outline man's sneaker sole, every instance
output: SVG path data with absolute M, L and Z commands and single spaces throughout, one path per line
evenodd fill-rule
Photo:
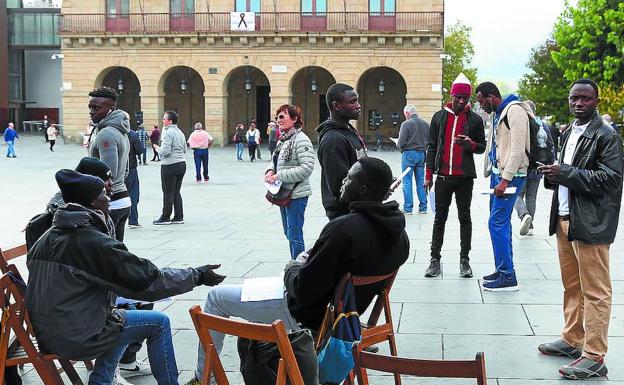
M 490 288 L 483 286 L 483 289 L 487 291 L 498 292 L 510 292 L 519 291 L 519 286 L 515 285 L 517 286 L 510 286 L 494 288 Z M 491 281 L 490 281 L 488 282 L 493 282 Z
M 184 220 L 173 220 L 169 223 L 174 224 L 184 224 Z
M 521 226 L 519 232 L 520 236 L 526 236 L 532 223 L 532 218 L 529 214 L 525 214 L 525 215 L 522 219 Z

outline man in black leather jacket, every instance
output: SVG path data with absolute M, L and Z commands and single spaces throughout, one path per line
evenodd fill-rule
M 599 96 L 597 84 L 588 79 L 580 79 L 573 84 L 569 94 L 570 109 L 576 119 L 561 138 L 562 150 L 560 157 L 561 165 L 543 166 L 538 169 L 546 176 L 546 182 L 555 188 L 552 202 L 550 220 L 550 234 L 556 234 L 564 291 L 563 308 L 565 324 L 559 341 L 541 344 L 538 348 L 543 354 L 579 358 L 568 365 L 562 366 L 559 371 L 565 378 L 576 379 L 604 376 L 608 373 L 603 359 L 607 351 L 607 339 L 611 308 L 612 291 L 609 270 L 609 248 L 616 236 L 622 195 L 622 176 L 624 169 L 622 141 L 612 127 L 604 123 L 597 111 Z

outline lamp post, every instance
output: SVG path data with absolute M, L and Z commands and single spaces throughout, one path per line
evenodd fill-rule
M 122 79 L 120 77 L 117 82 L 117 87 L 120 93 L 124 90 L 124 83 Z
M 249 126 L 249 97 L 252 87 L 252 83 L 251 79 L 247 76 L 245 80 L 244 85 L 246 93 L 246 119 L 247 129 Z
M 185 93 L 188 87 L 188 83 L 186 79 L 182 79 L 180 83 L 180 89 L 183 95 Z
M 382 80 L 379 81 L 378 88 L 380 95 L 383 96 L 385 89 L 385 83 L 382 78 Z
M 316 94 L 316 92 L 318 89 L 318 84 L 316 80 L 314 79 L 312 79 L 310 84 L 310 88 L 311 88 L 313 94 Z

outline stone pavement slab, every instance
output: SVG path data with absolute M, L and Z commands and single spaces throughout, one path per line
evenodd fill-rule
M 488 293 L 480 288 L 481 276 L 493 272 L 493 259 L 487 223 L 489 197 L 477 192 L 488 187 L 488 181 L 480 176 L 475 183 L 472 208 L 473 236 L 471 262 L 475 275 L 471 280 L 458 277 L 459 231 L 456 208 L 452 204 L 447 224 L 442 263 L 443 275 L 434 279 L 423 278 L 424 270 L 428 264 L 433 214 L 406 216 L 406 227 L 411 243 L 410 257 L 400 272 L 391 294 L 392 311 L 396 329 L 399 354 L 415 358 L 473 358 L 477 351 L 485 351 L 489 385 L 561 385 L 557 369 L 569 360 L 540 356 L 536 349 L 538 343 L 556 339 L 562 325 L 562 291 L 555 240 L 547 232 L 551 192 L 539 189 L 534 236 L 522 237 L 517 234 L 519 222 L 515 214 L 512 220 L 514 256 L 521 289 L 516 293 Z M 182 189 L 185 212 L 185 225 L 154 226 L 150 223 L 160 215 L 162 198 L 158 162 L 139 167 L 141 190 L 138 219 L 144 227 L 126 230 L 126 243 L 130 250 L 160 266 L 182 267 L 221 262 L 221 271 L 229 276 L 224 283 L 241 283 L 244 278 L 278 274 L 289 260 L 288 244 L 284 237 L 278 208 L 266 203 L 260 179 L 268 162 L 236 162 L 234 148 L 215 148 L 210 151 L 210 183 L 195 185 L 192 154 L 187 153 L 187 173 Z M 53 175 L 59 168 L 74 168 L 85 152 L 83 148 L 73 145 L 58 145 L 51 154 L 41 138 L 24 136 L 17 144 L 18 159 L 0 159 L 0 247 L 24 242 L 21 230 L 32 216 L 41 212 L 49 199 L 58 189 Z M 174 332 L 174 343 L 182 384 L 191 377 L 196 360 L 197 339 L 187 310 L 194 305 L 202 305 L 210 288 L 199 287 L 192 291 L 155 304 L 155 308 L 169 315 Z M 624 369 L 620 364 L 624 359 L 624 238 L 620 234 L 611 248 L 611 265 L 614 293 L 607 363 L 612 384 L 624 385 Z M 309 199 L 304 228 L 305 246 L 310 247 L 327 221 L 320 200 L 320 168 L 317 164 L 311 179 L 313 194 Z M 241 383 L 234 337 L 227 340 L 222 358 L 233 385 Z M 449 384 L 454 385 L 475 384 L 469 380 L 405 378 L 404 384 Z M 399 152 L 370 152 L 371 156 L 382 157 L 392 166 L 395 175 L 400 173 L 401 158 Z M 25 384 L 40 384 L 31 367 L 25 367 Z M 148 376 L 131 379 L 135 385 L 155 385 L 154 378 Z M 392 376 L 374 375 L 374 384 L 392 384 Z M 25 259 L 16 260 L 17 267 L 26 275 Z M 391 197 L 402 203 L 401 189 Z M 85 381 L 89 373 L 83 368 L 79 371 Z M 147 355 L 144 347 L 138 356 L 145 360 Z M 479 169 L 483 159 L 480 155 L 476 160 Z M 587 384 L 601 381 L 575 382 L 575 384 Z M 382 344 L 381 351 L 387 353 L 387 346 Z

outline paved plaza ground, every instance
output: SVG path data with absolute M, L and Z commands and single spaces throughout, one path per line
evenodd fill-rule
M 488 187 L 488 181 L 481 177 L 476 181 L 472 207 L 473 233 L 471 260 L 475 279 L 459 278 L 459 228 L 455 208 L 449 215 L 443 252 L 443 274 L 434 280 L 422 277 L 429 259 L 428 253 L 433 219 L 433 214 L 407 216 L 406 221 L 411 244 L 410 257 L 400 271 L 391 293 L 392 307 L 400 355 L 415 358 L 471 359 L 477 351 L 485 351 L 488 383 L 502 385 L 550 385 L 563 383 L 556 369 L 570 359 L 545 357 L 537 352 L 538 343 L 557 339 L 563 320 L 561 308 L 562 294 L 555 239 L 546 234 L 551 192 L 540 189 L 533 237 L 517 236 L 518 220 L 514 215 L 514 253 L 520 291 L 512 293 L 493 293 L 483 291 L 480 286 L 482 276 L 493 272 L 493 260 L 487 224 L 489 197 L 477 192 Z M 126 244 L 131 251 L 161 266 L 187 267 L 220 262 L 228 283 L 240 283 L 245 278 L 279 274 L 289 259 L 288 244 L 284 237 L 278 208 L 270 205 L 264 198 L 264 189 L 260 181 L 268 161 L 236 162 L 234 148 L 214 148 L 210 152 L 210 183 L 195 185 L 192 153 L 187 153 L 187 172 L 182 189 L 185 212 L 183 225 L 154 226 L 150 223 L 160 215 L 162 197 L 158 162 L 139 167 L 141 190 L 138 218 L 143 228 L 126 230 Z M 16 142 L 17 159 L 0 157 L 0 247 L 24 242 L 22 230 L 30 217 L 41 212 L 57 188 L 53 175 L 59 168 L 73 168 L 86 153 L 81 146 L 58 144 L 52 154 L 40 137 L 24 137 Z M 188 313 L 190 306 L 204 303 L 209 287 L 198 287 L 193 291 L 155 305 L 171 317 L 181 384 L 189 380 L 196 365 L 197 337 Z M 621 257 L 624 247 L 621 235 L 611 247 L 611 267 L 613 283 L 613 305 L 607 361 L 611 383 L 624 385 L 624 270 Z M 306 247 L 310 247 L 327 221 L 320 200 L 320 167 L 317 162 L 312 178 L 313 194 L 309 201 L 304 229 Z M 234 339 L 227 339 L 222 359 L 233 384 L 241 383 Z M 400 172 L 400 152 L 370 152 L 387 161 L 397 176 Z M 474 384 L 475 381 L 409 378 L 405 384 Z M 31 369 L 26 368 L 25 383 L 37 385 L 40 381 Z M 134 384 L 156 384 L 152 376 L 131 379 Z M 391 384 L 392 377 L 378 376 L 372 384 Z M 392 198 L 402 203 L 402 194 L 399 190 Z M 25 262 L 21 260 L 17 262 L 22 272 L 26 273 Z M 478 157 L 477 168 L 481 169 L 483 157 Z M 268 159 L 268 151 L 263 147 L 263 159 Z M 88 372 L 82 368 L 81 373 L 86 380 Z M 145 348 L 139 355 L 146 360 Z

